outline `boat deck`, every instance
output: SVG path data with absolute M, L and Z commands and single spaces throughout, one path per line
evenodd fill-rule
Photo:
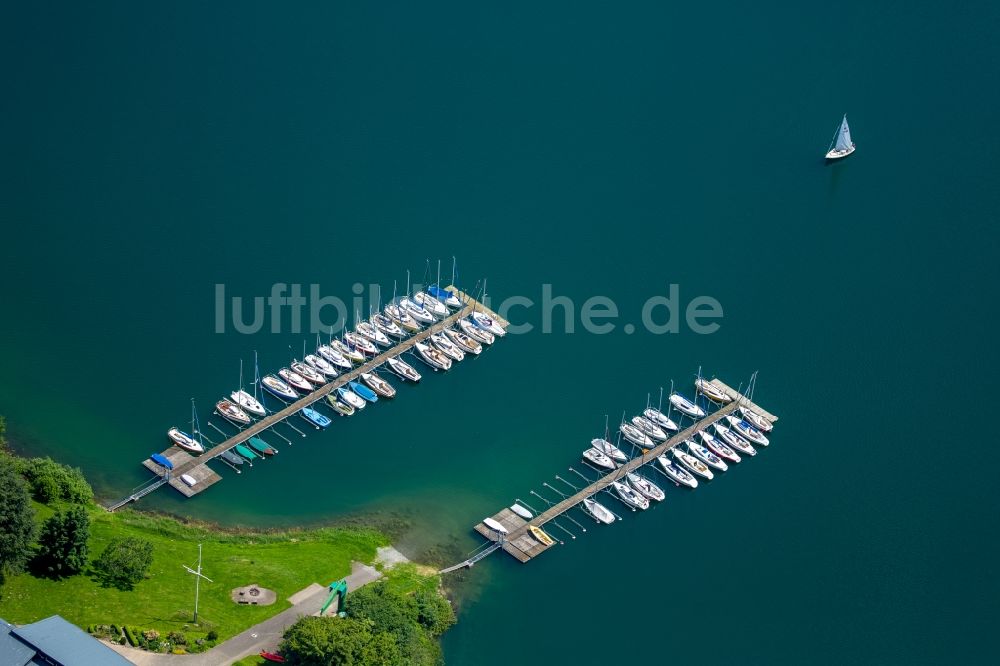
M 509 322 L 475 299 L 451 285 L 448 290 L 454 292 L 465 304 L 462 308 L 443 319 L 413 334 L 352 370 L 340 375 L 321 387 L 261 419 L 197 457 L 191 455 L 175 446 L 161 452 L 174 463 L 169 484 L 188 498 L 198 494 L 223 478 L 206 466 L 206 463 L 297 413 L 303 408 L 324 399 L 327 394 L 359 378 L 362 373 L 371 372 L 391 358 L 413 349 L 416 343 L 426 340 L 430 335 L 453 325 L 461 318 L 475 311 L 484 312 L 504 329 L 509 328 Z M 141 464 L 161 478 L 167 470 L 147 458 Z M 112 510 L 137 499 L 134 495 L 106 505 Z M 189 474 L 198 481 L 193 487 L 187 486 L 178 478 L 183 474 Z

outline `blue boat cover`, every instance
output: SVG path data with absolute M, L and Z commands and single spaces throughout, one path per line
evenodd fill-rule
M 364 385 L 352 381 L 348 383 L 352 390 L 363 398 L 367 399 L 371 401 L 376 401 L 378 397 L 376 393 Z
M 153 461 L 169 470 L 174 468 L 173 464 L 167 457 L 160 453 L 153 453 L 150 457 Z
M 453 293 L 436 285 L 432 285 L 427 288 L 427 292 L 436 297 L 446 299 L 454 295 Z

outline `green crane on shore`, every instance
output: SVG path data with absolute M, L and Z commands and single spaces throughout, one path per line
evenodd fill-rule
M 335 598 L 338 598 L 338 614 L 341 618 L 346 616 L 344 610 L 346 596 L 348 589 L 346 579 L 342 579 L 331 583 L 328 587 L 329 595 L 322 607 L 320 611 L 320 617 L 325 616 L 327 609 L 333 602 Z

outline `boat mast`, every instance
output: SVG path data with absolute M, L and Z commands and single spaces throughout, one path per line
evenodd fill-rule
M 451 282 L 451 286 L 455 287 L 457 290 L 457 286 L 455 282 L 456 278 L 456 258 L 457 257 L 453 256 L 453 276 Z
M 437 278 L 436 285 L 439 290 L 441 289 L 440 282 L 440 278 L 441 262 L 439 258 L 437 266 Z
M 259 400 L 258 396 L 259 380 L 259 369 L 257 355 L 257 350 L 254 351 L 255 357 L 255 366 L 254 389 L 254 396 L 255 400 Z
M 202 437 L 200 430 L 200 425 L 198 422 L 195 404 L 195 400 L 192 396 L 191 400 L 192 410 L 192 417 L 191 424 L 192 434 L 196 436 L 200 445 L 204 448 Z

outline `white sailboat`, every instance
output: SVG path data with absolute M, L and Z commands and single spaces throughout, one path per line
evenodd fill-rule
M 587 498 L 583 501 L 584 510 L 598 521 L 605 524 L 612 524 L 616 519 L 613 513 L 605 507 L 593 499 Z
M 845 114 L 840 125 L 835 134 L 828 150 L 825 156 L 827 160 L 837 160 L 848 156 L 855 151 L 855 145 L 852 139 L 846 115 Z
M 242 379 L 243 377 L 243 365 L 241 359 L 240 368 L 240 382 L 238 390 L 231 393 L 230 398 L 245 411 L 254 416 L 261 417 L 265 415 L 266 411 L 262 404 L 252 395 L 243 389 Z

